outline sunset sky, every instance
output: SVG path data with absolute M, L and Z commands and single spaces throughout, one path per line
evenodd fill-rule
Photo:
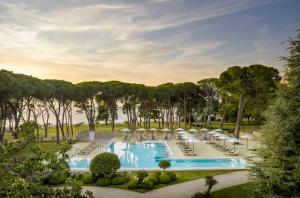
M 254 64 L 258 63 L 276 67 L 281 71 L 283 63 L 277 58 L 285 54 L 286 45 L 282 44 L 290 36 L 294 36 L 296 29 L 300 29 L 300 0 L 213 0 L 209 1 L 199 0 L 108 0 L 91 1 L 87 0 L 52 0 L 28 1 L 0 0 L 0 68 L 32 75 L 43 79 L 54 78 L 67 80 L 73 82 L 96 80 L 103 81 L 116 80 L 154 85 L 169 82 L 197 81 L 204 78 L 216 77 L 229 66 Z

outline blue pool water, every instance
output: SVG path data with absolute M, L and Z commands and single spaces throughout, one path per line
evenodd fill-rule
M 115 153 L 119 157 L 121 164 L 121 169 L 155 169 L 159 168 L 158 163 L 163 159 L 169 160 L 171 164 L 171 169 L 216 169 L 239 168 L 246 168 L 247 164 L 242 160 L 238 158 L 207 159 L 176 159 L 170 158 L 169 150 L 164 142 L 127 142 L 129 143 L 121 142 L 116 142 L 108 145 L 107 151 Z M 91 159 L 83 158 L 71 158 L 70 163 L 70 168 L 76 170 L 84 169 L 88 169 Z

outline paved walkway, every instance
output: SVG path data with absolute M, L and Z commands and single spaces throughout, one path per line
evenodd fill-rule
M 129 198 L 190 198 L 194 194 L 200 191 L 204 191 L 206 189 L 205 184 L 205 179 L 204 178 L 168 186 L 155 190 L 145 193 L 140 193 L 124 190 L 112 188 L 102 187 L 83 187 L 83 190 L 89 190 L 93 192 L 95 198 L 122 198 L 120 197 Z M 212 190 L 213 191 L 241 184 L 248 182 L 248 171 L 237 171 L 239 172 L 234 172 L 215 176 L 214 178 L 219 182 L 215 185 Z

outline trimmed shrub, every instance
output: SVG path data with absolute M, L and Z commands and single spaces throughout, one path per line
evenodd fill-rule
M 55 172 L 51 174 L 48 179 L 48 183 L 54 185 L 62 184 L 65 183 L 66 179 L 66 174 L 62 172 Z
M 114 177 L 111 182 L 113 186 L 114 185 L 121 185 L 125 183 L 126 183 L 126 181 L 125 177 L 123 177 L 117 176 L 119 177 Z
M 146 178 L 148 180 L 152 182 L 154 186 L 155 185 L 159 184 L 159 181 L 157 177 L 153 176 L 150 176 Z
M 138 183 L 139 184 L 141 184 L 143 182 L 144 178 L 146 178 L 148 175 L 149 174 L 145 171 L 139 171 L 135 174 L 137 175 Z
M 171 165 L 169 161 L 165 160 L 161 160 L 159 163 L 159 167 L 163 169 L 165 172 L 165 169 L 170 168 Z
M 142 184 L 141 188 L 144 189 L 152 189 L 153 187 L 153 182 L 149 180 L 145 179 L 143 183 Z
M 129 189 L 137 189 L 138 187 L 138 181 L 135 179 L 131 179 L 128 183 L 127 185 Z
M 84 184 L 90 184 L 94 183 L 94 179 L 92 175 L 89 173 L 85 173 L 84 175 L 83 173 L 82 180 Z
M 154 176 L 158 178 L 162 173 L 160 172 L 162 171 L 156 171 L 154 174 Z
M 168 175 L 170 177 L 171 181 L 175 181 L 177 178 L 175 173 L 173 172 L 165 172 L 164 174 Z
M 104 178 L 99 178 L 96 183 L 98 186 L 107 186 L 111 184 L 111 179 L 103 177 Z
M 159 178 L 159 183 L 162 184 L 167 184 L 171 182 L 171 178 L 167 175 L 163 174 L 164 175 L 160 175 Z
M 90 170 L 92 174 L 96 176 L 97 178 L 103 175 L 106 177 L 108 177 L 116 173 L 117 169 L 119 169 L 121 166 L 120 161 L 117 155 L 113 153 L 105 152 L 95 156 L 91 162 L 90 166 Z

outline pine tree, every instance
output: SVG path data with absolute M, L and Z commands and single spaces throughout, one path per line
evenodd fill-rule
M 289 46 L 288 50 L 289 54 L 287 57 L 283 58 L 286 63 L 285 83 L 281 87 L 277 95 L 277 97 L 266 113 L 266 123 L 262 130 L 262 143 L 264 146 L 259 151 L 260 161 L 254 163 L 251 169 L 252 176 L 254 177 L 253 196 L 266 198 L 271 197 L 282 197 L 289 198 L 300 197 L 300 33 L 297 37 L 288 39 Z

